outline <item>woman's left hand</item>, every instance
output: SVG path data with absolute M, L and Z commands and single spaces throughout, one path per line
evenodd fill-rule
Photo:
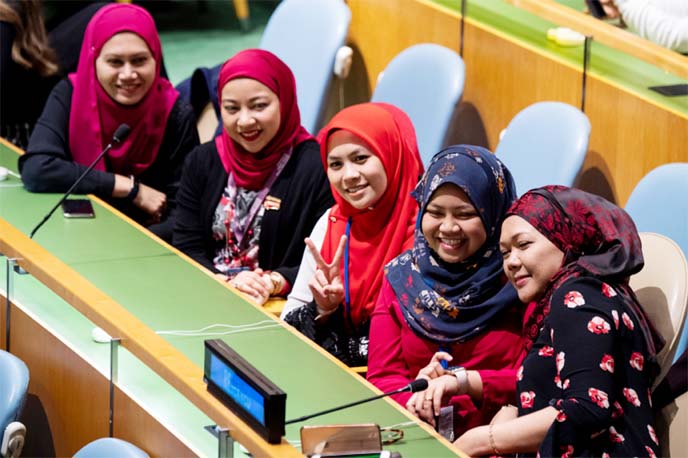
M 434 427 L 435 425 L 435 417 L 439 415 L 441 407 L 454 395 L 459 391 L 458 381 L 455 376 L 449 374 L 433 379 L 428 382 L 428 388 L 422 392 L 414 393 L 409 400 L 406 405 L 407 410 Z
M 446 370 L 442 366 L 442 361 L 450 362 L 454 359 L 449 353 L 440 351 L 435 353 L 431 359 L 430 363 L 419 371 L 415 379 L 419 379 L 423 378 L 429 381 L 430 380 L 437 378 L 445 374 Z
M 272 281 L 266 272 L 259 268 L 252 271 L 242 271 L 233 278 L 230 284 L 242 292 L 251 296 L 258 305 L 262 305 L 267 301 L 271 294 L 273 287 Z

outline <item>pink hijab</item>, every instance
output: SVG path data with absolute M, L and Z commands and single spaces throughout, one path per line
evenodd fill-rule
M 249 49 L 240 52 L 225 62 L 221 69 L 218 80 L 218 101 L 222 102 L 222 89 L 231 80 L 239 78 L 250 78 L 262 83 L 277 95 L 280 103 L 280 126 L 274 137 L 259 154 L 254 154 L 246 151 L 238 144 L 233 141 L 225 129 L 215 140 L 219 155 L 227 172 L 232 174 L 237 186 L 251 190 L 261 189 L 284 153 L 302 142 L 313 138 L 301 125 L 296 93 L 295 79 L 289 67 L 276 56 L 268 51 L 257 49 Z
M 69 143 L 74 162 L 89 165 L 110 141 L 119 124 L 127 123 L 132 131 L 126 140 L 107 154 L 113 172 L 125 175 L 138 175 L 149 167 L 156 158 L 163 138 L 169 115 L 176 100 L 179 95 L 170 82 L 160 76 L 162 57 L 161 45 L 154 21 L 148 12 L 139 6 L 118 3 L 105 6 L 94 15 L 86 29 L 76 73 L 68 75 L 74 88 L 69 121 Z M 103 89 L 97 79 L 95 62 L 106 42 L 119 32 L 134 32 L 146 42 L 156 62 L 156 77 L 149 91 L 138 104 L 130 106 L 122 105 L 113 100 Z M 105 170 L 104 161 L 99 161 L 95 168 Z

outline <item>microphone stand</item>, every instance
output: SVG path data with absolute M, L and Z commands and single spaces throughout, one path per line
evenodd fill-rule
M 105 148 L 79 177 L 57 203 L 36 226 L 30 233 L 29 238 L 32 239 L 38 230 L 51 216 L 60 205 L 67 199 L 77 186 L 88 174 L 113 146 L 113 144 L 119 143 L 128 135 L 129 131 L 128 127 L 122 134 L 118 135 L 121 126 L 117 130 L 112 140 Z
M 411 390 L 412 388 L 410 384 L 406 386 L 401 388 L 394 391 L 388 392 L 368 398 L 350 403 L 345 405 L 339 406 L 323 411 L 293 419 L 285 422 L 285 425 L 300 422 L 312 418 L 336 411 L 351 407 L 392 395 Z

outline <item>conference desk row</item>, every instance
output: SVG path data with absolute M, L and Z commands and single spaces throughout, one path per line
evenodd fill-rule
M 351 74 L 344 84 L 347 104 L 368 100 L 378 75 L 399 52 L 412 45 L 425 42 L 437 43 L 459 52 L 462 46 L 466 72 L 463 98 L 447 142 L 477 144 L 495 151 L 500 133 L 520 110 L 533 103 L 545 100 L 563 101 L 579 108 L 585 95 L 585 112 L 592 126 L 589 148 L 577 185 L 623 206 L 636 183 L 653 168 L 668 162 L 688 162 L 688 95 L 667 98 L 648 87 L 688 83 L 688 56 L 663 50 L 673 65 L 662 68 L 658 63 L 645 61 L 601 43 L 598 39 L 602 33 L 619 34 L 629 39 L 634 38 L 628 33 L 580 13 L 584 0 L 560 0 L 564 5 L 548 0 L 466 0 L 463 38 L 461 34 L 461 0 L 347 0 L 352 16 L 348 41 L 355 51 Z M 583 88 L 583 46 L 561 47 L 546 38 L 548 29 L 566 24 L 552 22 L 513 4 L 536 4 L 543 10 L 555 11 L 563 22 L 569 17 L 593 30 L 599 30 L 592 43 L 584 93 Z
M 206 391 L 202 376 L 205 338 L 221 338 L 287 393 L 286 418 L 290 419 L 378 394 L 378 390 L 266 311 L 250 303 L 193 262 L 98 200 L 94 201 L 95 219 L 65 219 L 58 211 L 31 240 L 26 235 L 57 201 L 59 194 L 28 194 L 15 176 L 0 182 L 0 252 L 30 273 L 21 276 L 4 258 L 1 263 L 0 296 L 10 296 L 9 337 L 10 351 L 26 361 L 31 373 L 29 392 L 39 401 L 57 456 L 69 456 L 89 441 L 109 435 L 111 346 L 94 342 L 90 334 L 96 324 L 122 340 L 116 355 L 113 420 L 114 436 L 133 442 L 153 456 L 218 456 L 218 441 L 203 427 L 215 424 L 229 428 L 231 436 L 257 456 L 299 456 L 299 424 L 288 425 L 283 443 L 271 446 Z M 394 403 L 384 399 L 303 422 L 311 425 L 369 423 L 388 426 L 409 422 L 412 418 Z M 406 458 L 456 456 L 458 452 L 428 427 L 415 422 L 404 427 L 404 439 L 386 447 Z M 223 328 L 215 335 L 162 335 L 155 332 L 195 330 L 215 324 L 245 326 L 256 322 L 259 329 Z M 0 144 L 0 165 L 16 171 L 17 153 L 5 143 Z M 26 450 L 50 441 L 29 426 Z M 7 315 L 2 299 L 0 347 L 5 348 Z M 234 456 L 245 456 L 236 446 Z

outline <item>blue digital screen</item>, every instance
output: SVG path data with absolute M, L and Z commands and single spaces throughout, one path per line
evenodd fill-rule
M 265 419 L 264 415 L 265 411 L 264 404 L 265 400 L 263 396 L 243 379 L 233 370 L 215 355 L 211 353 L 210 358 L 210 379 L 225 393 L 263 425 L 265 425 Z

